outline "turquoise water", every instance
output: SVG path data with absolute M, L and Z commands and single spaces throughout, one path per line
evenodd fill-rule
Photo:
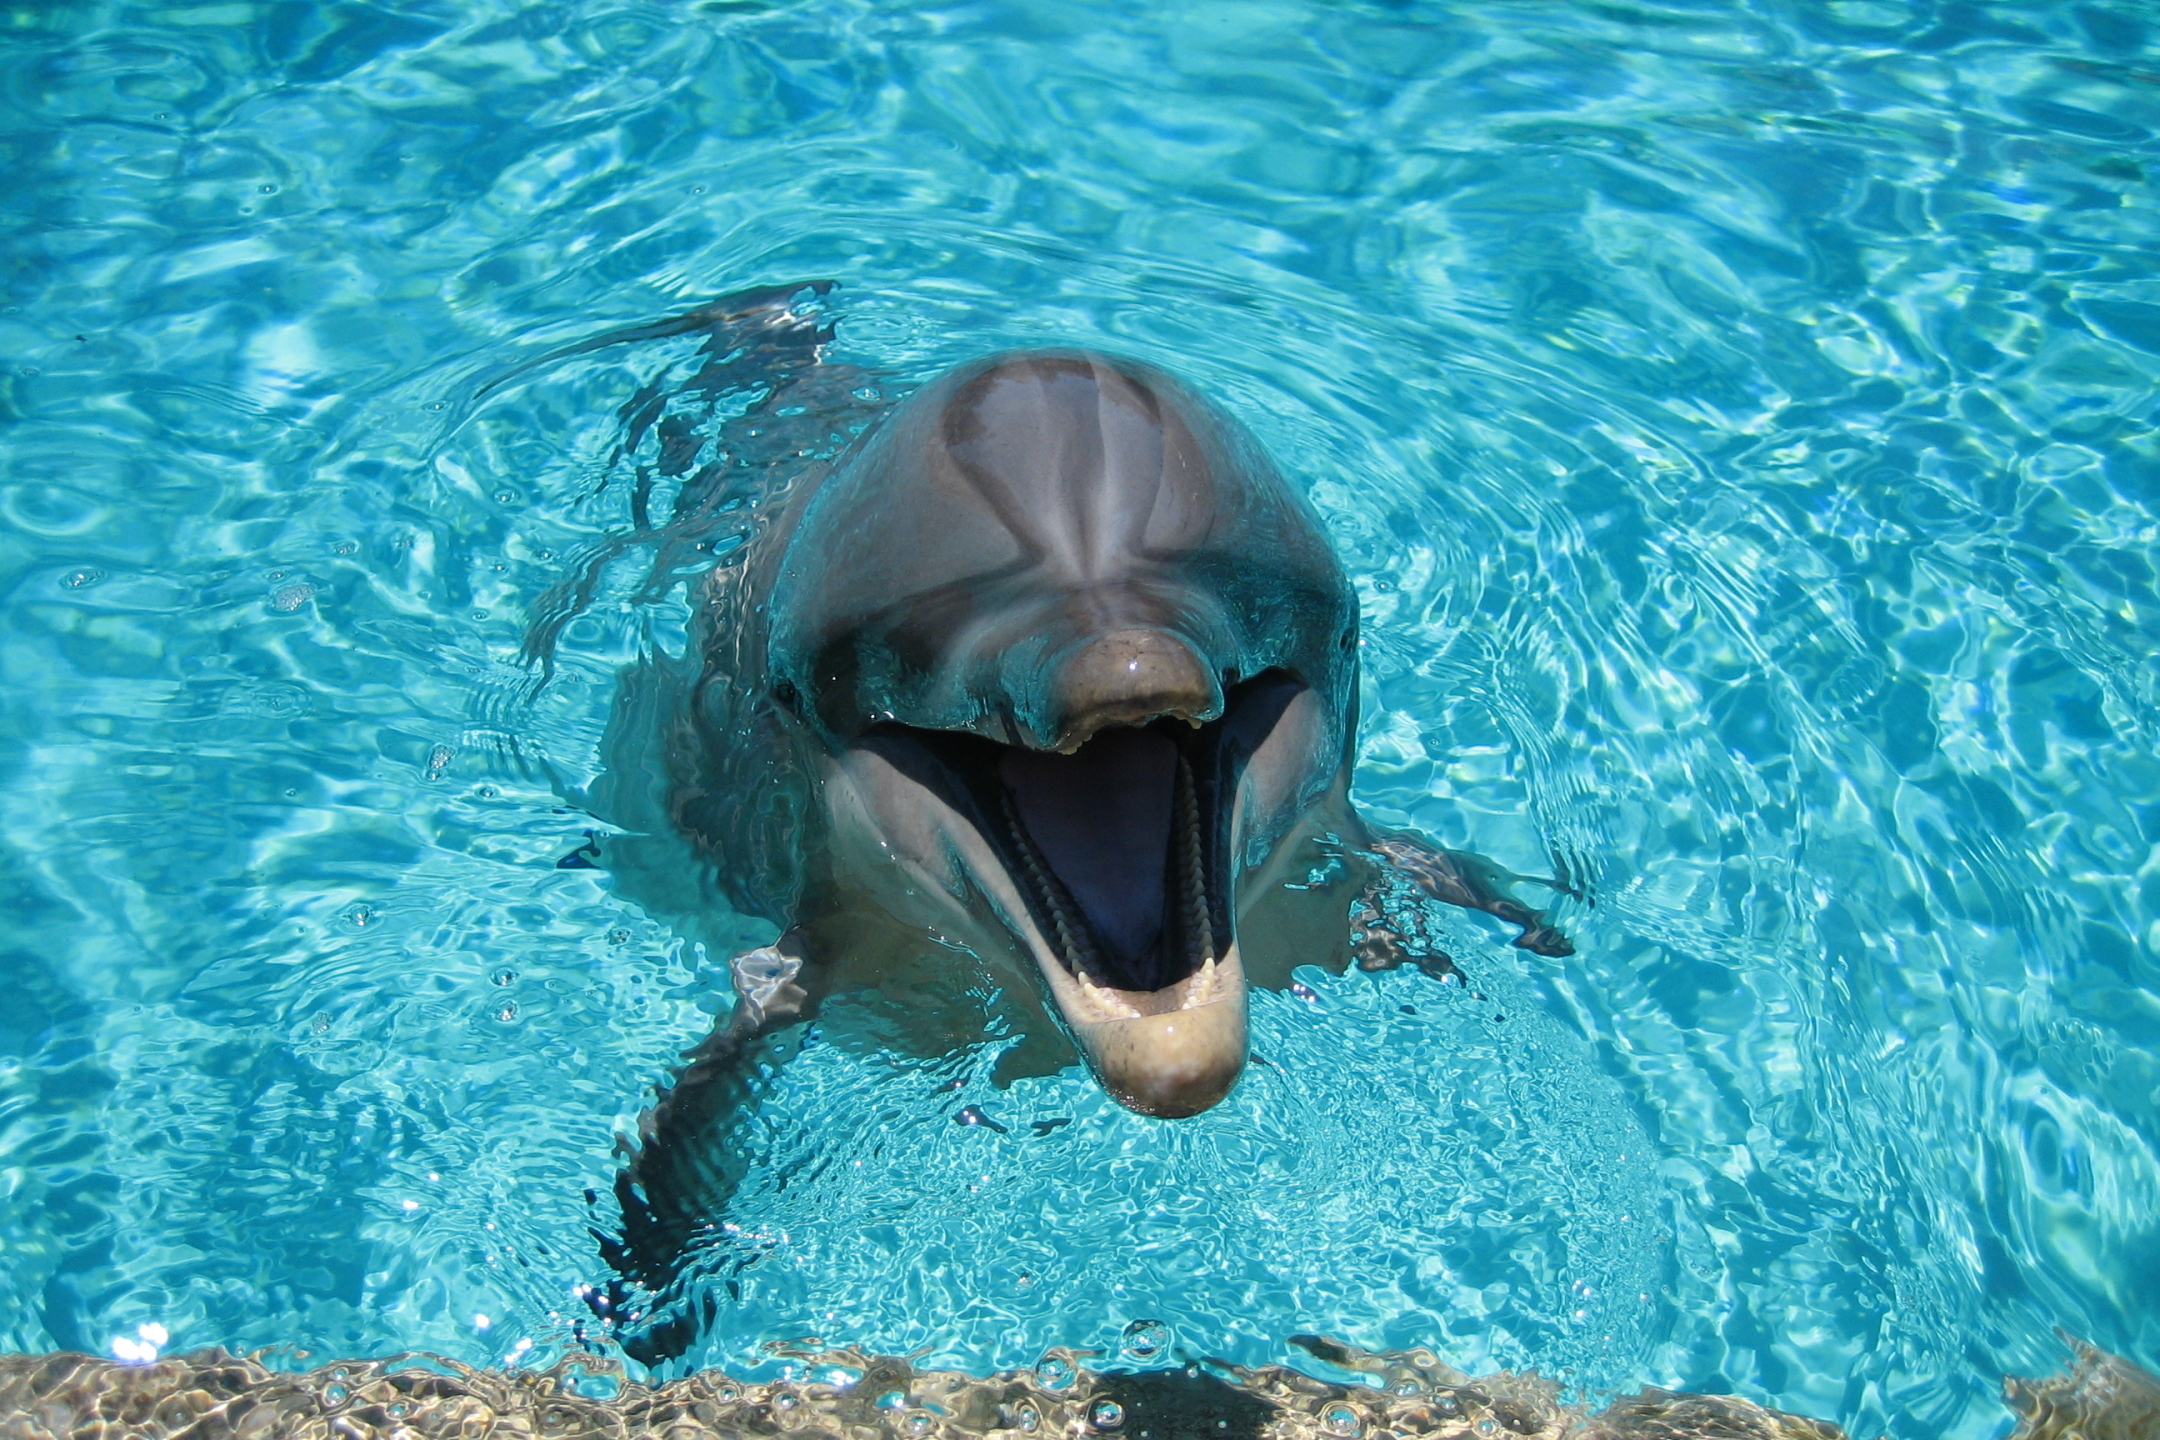
M 1362 806 L 1525 870 L 1562 858 L 1595 903 L 1563 905 L 1573 958 L 1532 958 L 1475 917 L 1441 917 L 1475 994 L 1403 974 L 1327 979 L 1255 1003 L 1256 1070 L 1222 1110 L 1171 1126 L 1118 1111 L 1078 1072 L 993 1089 L 996 1038 L 929 1068 L 813 1043 L 778 1083 L 736 1222 L 756 1254 L 699 1361 L 751 1367 L 761 1340 L 808 1334 L 986 1371 L 1061 1344 L 1178 1353 L 1289 1360 L 1299 1330 L 1380 1346 L 1428 1343 L 1466 1370 L 1536 1365 L 1586 1386 L 1720 1389 L 1894 1437 L 2001 1435 L 2000 1376 L 2054 1367 L 2057 1328 L 2160 1365 L 2160 598 L 2152 562 L 2160 523 L 2160 22 L 2136 4 L 887 4 L 264 4 L 0 6 L 7 203 L 0 211 L 1 764 L 0 1345 L 15 1349 L 296 1345 L 319 1357 L 424 1348 L 472 1362 L 541 1363 L 572 1345 L 621 1129 L 725 999 L 724 952 L 758 927 L 651 902 L 668 878 L 556 867 L 599 823 L 581 809 L 622 665 L 682 635 L 682 589 L 652 597 L 639 555 L 612 568 L 541 687 L 519 657 L 535 597 L 631 516 L 611 455 L 636 390 L 689 373 L 691 337 L 525 361 L 748 285 L 833 277 L 836 354 L 902 389 L 988 348 L 1082 342 L 1154 359 L 1223 401 L 1311 491 L 1359 581 L 1365 620 Z

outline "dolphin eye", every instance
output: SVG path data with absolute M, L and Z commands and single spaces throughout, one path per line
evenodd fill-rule
M 796 711 L 799 703 L 799 693 L 792 682 L 782 678 L 773 688 L 772 695 L 776 702 L 791 712 Z

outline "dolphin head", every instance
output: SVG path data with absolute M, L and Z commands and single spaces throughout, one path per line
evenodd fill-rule
M 990 921 L 1033 959 L 1052 1000 L 1108 1091 L 1133 1109 L 1170 1118 L 1199 1113 L 1226 1095 L 1246 1061 L 1246 991 L 1237 938 L 1239 887 L 1343 774 L 1354 705 L 1355 602 L 1315 516 L 1236 421 L 1161 370 L 1093 352 L 1056 350 L 995 355 L 953 370 L 908 399 L 812 494 L 795 519 L 769 598 L 769 670 L 777 693 L 831 760 L 840 817 L 929 887 Z

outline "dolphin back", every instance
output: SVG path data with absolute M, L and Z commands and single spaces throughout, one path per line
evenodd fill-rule
M 1318 692 L 1347 732 L 1356 623 L 1355 598 L 1315 516 L 1241 424 L 1169 375 L 1143 363 L 1082 350 L 1050 350 L 994 355 L 956 369 L 910 397 L 812 496 L 792 535 L 771 595 L 770 669 L 833 746 L 884 720 L 1046 750 L 1067 743 L 1075 658 L 1108 636 L 1140 636 L 1102 664 L 1201 669 L 1182 684 L 1195 724 L 1220 713 L 1223 689 L 1268 670 L 1287 670 Z M 1165 661 L 1150 646 L 1188 652 Z

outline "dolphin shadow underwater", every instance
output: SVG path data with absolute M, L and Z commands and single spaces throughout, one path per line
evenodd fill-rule
M 850 1013 L 887 1015 L 867 1042 L 932 1057 L 1006 1033 L 997 1083 L 1085 1062 L 1107 1092 L 1132 1110 L 1170 1120 L 1202 1113 L 1225 1097 L 1246 1067 L 1248 990 L 1289 987 L 1295 966 L 1421 969 L 1460 979 L 1452 960 L 1383 906 L 1390 887 L 1491 914 L 1521 929 L 1513 944 L 1547 956 L 1573 953 L 1568 940 L 1508 892 L 1516 881 L 1568 887 L 1360 822 L 1347 793 L 1355 749 L 1358 619 L 1354 593 L 1316 515 L 1236 419 L 1158 367 L 1082 349 L 991 354 L 944 373 L 897 404 L 881 403 L 874 374 L 826 359 L 832 328 L 793 303 L 824 284 L 744 291 L 673 320 L 603 336 L 548 357 L 701 332 L 700 369 L 674 394 L 655 381 L 624 406 L 623 457 L 657 429 L 657 457 L 635 470 L 632 532 L 591 551 L 537 607 L 528 653 L 543 662 L 612 559 L 636 544 L 656 548 L 652 596 L 697 564 L 685 654 L 651 653 L 625 670 L 587 809 L 618 829 L 563 863 L 601 863 L 648 909 L 695 912 L 696 897 L 635 894 L 639 848 L 689 847 L 721 902 L 781 932 L 729 962 L 736 1003 L 644 1113 L 615 1186 L 621 1230 L 594 1229 L 616 1279 L 588 1299 L 634 1358 L 655 1365 L 684 1354 L 718 1315 L 710 1277 L 727 1258 L 723 1211 L 748 1169 L 746 1127 L 766 1078 L 843 995 Z M 672 485 L 672 519 L 652 514 Z

